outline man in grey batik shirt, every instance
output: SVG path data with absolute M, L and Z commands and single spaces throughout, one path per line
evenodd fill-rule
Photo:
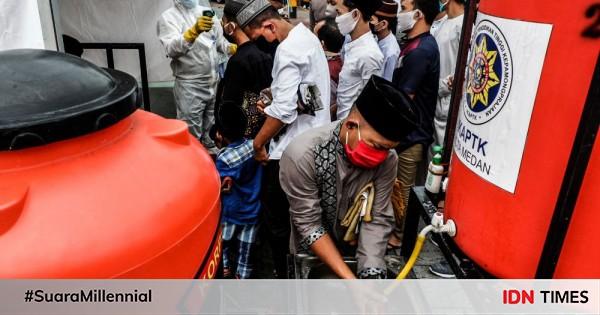
M 292 223 L 292 252 L 313 252 L 341 278 L 352 279 L 356 276 L 344 262 L 341 256 L 356 255 L 358 262 L 357 277 L 380 279 L 386 276 L 384 257 L 388 238 L 394 224 L 394 216 L 391 200 L 391 196 L 397 168 L 397 155 L 393 149 L 402 139 L 416 128 L 418 119 L 409 96 L 395 89 L 388 81 L 374 76 L 370 80 L 346 119 L 306 132 L 295 139 L 285 150 L 280 162 L 280 180 L 282 188 L 286 193 L 290 204 L 290 215 Z M 353 241 L 343 239 L 348 230 L 341 222 L 361 190 L 372 182 L 374 194 L 370 220 L 365 219 L 355 228 L 358 234 Z

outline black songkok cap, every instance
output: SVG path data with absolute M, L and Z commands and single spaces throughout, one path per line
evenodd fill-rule
M 358 110 L 367 122 L 380 134 L 389 140 L 394 141 L 401 141 L 412 132 L 417 129 L 420 124 L 420 116 L 411 98 L 405 93 L 395 88 L 389 81 L 377 76 L 372 76 L 357 100 L 355 104 Z
M 399 5 L 394 1 L 389 0 L 387 1 L 383 1 L 382 4 L 375 13 L 374 15 L 379 16 L 377 17 L 393 18 L 397 17 Z
M 359 9 L 359 10 L 363 12 L 364 15 L 366 15 L 366 18 L 370 18 L 379 9 L 382 4 L 382 0 L 351 0 L 347 2 L 349 2 Z

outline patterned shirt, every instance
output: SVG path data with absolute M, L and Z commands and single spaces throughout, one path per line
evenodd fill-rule
M 316 157 L 314 147 L 331 140 L 339 123 L 335 122 L 329 125 L 309 131 L 296 138 L 283 154 L 280 163 L 280 180 L 282 189 L 286 192 L 290 205 L 290 216 L 292 223 L 292 252 L 297 253 L 302 246 L 310 246 L 325 234 L 330 235 L 343 256 L 356 256 L 358 260 L 358 276 L 363 277 L 373 276 L 375 273 L 384 277 L 386 268 L 384 257 L 389 236 L 394 224 L 394 216 L 391 200 L 391 194 L 397 171 L 397 154 L 391 150 L 388 157 L 379 167 L 367 170 L 355 167 L 349 163 L 343 153 L 338 150 L 333 152 L 333 157 Z M 372 222 L 363 222 L 360 227 L 357 247 L 350 247 L 342 241 L 346 229 L 341 227 L 340 223 L 359 191 L 371 181 L 375 185 L 375 197 L 372 209 L 373 218 Z M 319 164 L 332 159 L 336 159 L 336 168 L 333 175 L 336 182 L 335 213 L 324 213 L 323 193 L 319 188 L 318 182 Z
M 223 193 L 221 197 L 223 217 L 224 222 L 240 225 L 253 224 L 257 224 L 259 212 L 261 207 L 260 198 L 260 191 L 263 168 L 254 158 L 253 140 L 242 140 L 229 145 L 218 154 L 216 163 L 217 169 L 222 179 L 229 176 L 233 181 L 232 190 L 228 193 Z

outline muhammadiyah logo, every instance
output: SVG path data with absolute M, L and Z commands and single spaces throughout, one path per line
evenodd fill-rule
M 511 52 L 505 37 L 499 28 L 492 22 L 488 20 L 483 20 L 477 25 L 475 39 L 470 52 L 466 81 L 466 110 L 463 111 L 468 121 L 476 125 L 480 125 L 488 122 L 498 115 L 506 103 L 512 86 L 513 66 Z

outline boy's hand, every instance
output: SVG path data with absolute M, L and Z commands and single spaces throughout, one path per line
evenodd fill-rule
M 266 107 L 265 103 L 261 100 L 260 100 L 256 102 L 257 109 L 260 113 L 265 114 L 264 110 Z
M 221 189 L 222 192 L 225 193 L 230 193 L 233 183 L 233 179 L 230 177 L 225 177 L 222 182 Z
M 266 147 L 262 146 L 264 147 L 256 148 L 255 149 L 255 160 L 262 164 L 262 165 L 266 165 L 268 163 L 269 159 L 269 155 L 266 149 Z

